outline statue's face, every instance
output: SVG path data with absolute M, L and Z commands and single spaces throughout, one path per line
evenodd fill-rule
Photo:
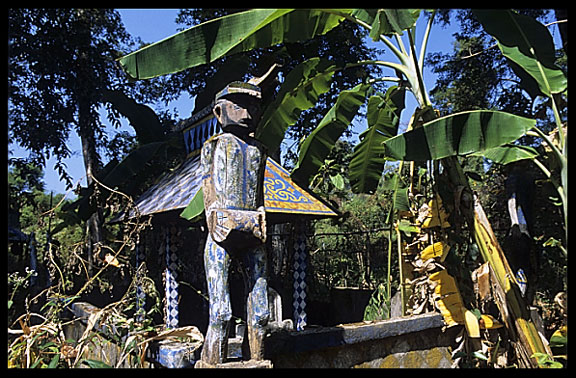
M 260 116 L 260 100 L 250 95 L 240 94 L 233 94 L 220 99 L 216 101 L 213 111 L 224 131 L 240 135 L 246 135 L 255 130 L 257 126 Z

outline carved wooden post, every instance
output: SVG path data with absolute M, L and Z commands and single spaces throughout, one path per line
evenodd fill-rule
M 205 248 L 204 261 L 210 304 L 210 318 L 201 357 L 201 366 L 214 366 L 225 362 L 227 355 L 228 331 L 231 315 L 231 307 L 228 283 L 228 273 L 231 258 L 243 261 L 249 291 L 247 303 L 247 322 L 250 359 L 263 360 L 263 342 L 269 319 L 267 292 L 267 258 L 264 244 L 266 240 L 266 215 L 264 209 L 263 182 L 266 163 L 266 151 L 264 146 L 251 136 L 257 125 L 261 95 L 261 88 L 247 83 L 232 82 L 216 95 L 213 111 L 224 132 L 209 139 L 204 143 L 201 153 L 201 163 L 203 174 L 202 188 L 207 227 L 209 231 Z

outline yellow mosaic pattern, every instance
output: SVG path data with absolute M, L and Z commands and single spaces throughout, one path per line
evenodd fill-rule
M 355 368 L 450 368 L 452 363 L 451 353 L 449 347 L 435 347 L 434 349 L 411 351 L 403 353 L 394 353 L 382 358 L 356 365 Z
M 291 179 L 288 172 L 281 166 L 268 157 L 264 180 L 264 196 L 265 208 L 267 212 L 274 212 L 304 214 L 313 215 L 336 216 L 336 213 L 308 192 L 301 188 L 295 183 Z

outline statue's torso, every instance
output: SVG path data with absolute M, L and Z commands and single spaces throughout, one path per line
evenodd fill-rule
M 266 162 L 266 154 L 263 145 L 255 140 L 245 141 L 230 133 L 224 133 L 213 137 L 204 143 L 201 154 L 201 163 L 204 174 L 203 186 L 206 212 L 215 209 L 255 210 L 259 207 L 264 205 L 263 194 L 263 180 Z

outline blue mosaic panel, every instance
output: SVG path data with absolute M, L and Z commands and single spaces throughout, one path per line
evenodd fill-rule
M 184 140 L 186 148 L 186 152 L 190 153 L 197 150 L 200 150 L 204 142 L 211 136 L 221 132 L 221 128 L 216 118 L 213 116 L 206 119 L 200 123 L 195 125 L 194 126 L 183 131 Z

